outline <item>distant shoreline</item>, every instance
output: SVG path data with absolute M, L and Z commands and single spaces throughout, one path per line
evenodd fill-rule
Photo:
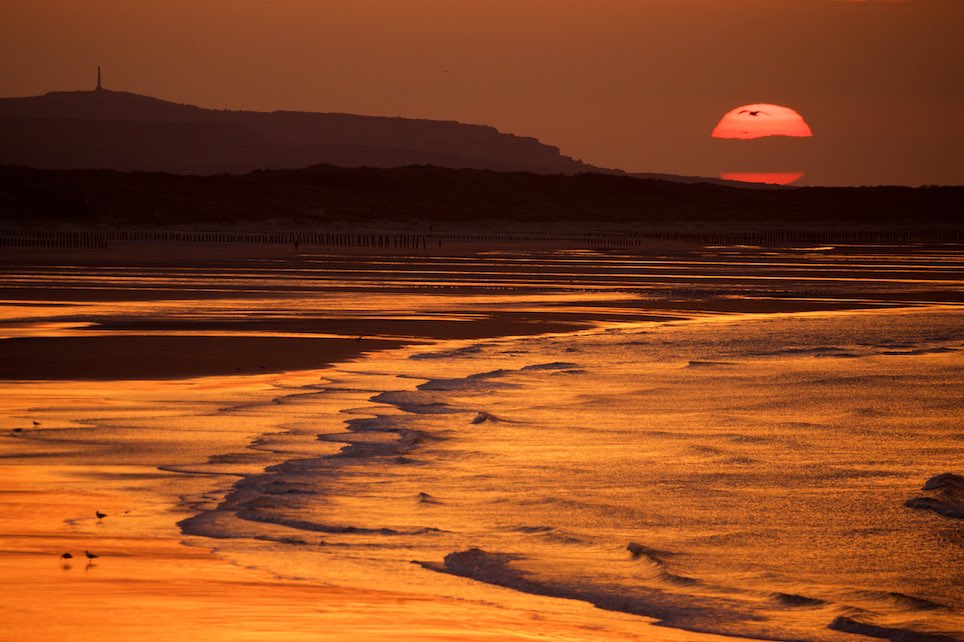
M 63 254 L 104 258 L 103 252 L 119 255 L 140 251 L 153 255 L 167 251 L 188 252 L 204 251 L 212 256 L 256 256 L 306 252 L 330 252 L 347 255 L 361 254 L 392 255 L 494 250 L 537 251 L 573 249 L 638 252 L 709 246 L 729 247 L 830 246 L 845 245 L 964 244 L 964 229 L 936 228 L 821 230 L 739 230 L 671 231 L 667 230 L 604 232 L 537 232 L 526 230 L 504 231 L 497 233 L 474 230 L 455 232 L 350 231 L 326 232 L 311 230 L 277 230 L 273 231 L 236 229 L 204 230 L 102 230 L 0 229 L 0 245 L 11 257 L 31 261 Z
M 856 231 L 964 231 L 964 187 L 897 187 L 749 189 L 706 183 L 689 184 L 595 173 L 556 175 L 418 166 L 385 169 L 320 165 L 297 170 L 277 170 L 202 176 L 105 170 L 46 170 L 0 165 L 0 227 L 9 229 L 177 232 L 202 229 L 217 232 L 251 231 L 331 234 L 384 233 L 431 235 L 613 235 L 613 242 L 627 233 L 652 236 L 686 234 L 695 242 L 713 242 L 702 234 L 791 234 L 819 240 L 813 233 L 845 235 Z

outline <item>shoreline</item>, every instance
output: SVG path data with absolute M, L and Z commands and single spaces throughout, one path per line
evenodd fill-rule
M 11 485 L 0 489 L 0 505 L 9 508 L 0 519 L 0 557 L 7 572 L 0 574 L 0 597 L 17 605 L 5 622 L 6 632 L 22 640 L 34 635 L 71 640 L 103 639 L 134 642 L 150 639 L 178 639 L 204 629 L 206 639 L 232 641 L 243 635 L 261 634 L 269 638 L 284 630 L 285 639 L 340 642 L 347 636 L 372 642 L 397 634 L 399 622 L 407 623 L 408 639 L 429 642 L 464 640 L 531 640 L 533 635 L 576 642 L 638 640 L 638 629 L 648 627 L 646 618 L 613 614 L 611 626 L 600 629 L 590 604 L 559 604 L 551 598 L 524 595 L 513 610 L 494 602 L 503 589 L 472 591 L 473 597 L 348 586 L 338 582 L 313 582 L 240 562 L 220 553 L 220 539 L 193 535 L 181 528 L 181 519 L 193 519 L 233 490 L 236 479 L 287 461 L 295 452 L 276 460 L 260 442 L 285 435 L 267 427 L 209 453 L 258 452 L 254 459 L 236 455 L 211 454 L 206 463 L 157 466 L 138 463 L 151 449 L 129 463 L 96 464 L 80 451 L 50 452 L 48 445 L 78 443 L 74 428 L 61 429 L 42 412 L 42 427 L 0 436 L 0 473 Z M 157 382 L 176 390 L 185 384 L 204 392 L 216 417 L 238 421 L 238 412 L 259 416 L 258 408 L 288 404 L 317 388 L 332 370 L 316 370 L 253 377 L 271 384 L 253 395 L 238 389 L 231 403 L 222 400 L 235 379 L 243 388 L 251 377 L 183 379 Z M 122 391 L 89 397 L 89 412 L 107 402 L 110 407 L 133 392 Z M 735 638 L 710 635 L 694 638 L 679 631 L 661 637 L 666 640 L 724 642 Z M 83 421 L 83 431 L 109 429 L 118 420 L 105 417 Z M 115 438 L 88 442 L 110 453 Z M 76 559 L 57 565 L 60 551 L 72 551 Z M 94 550 L 100 558 L 88 564 L 81 551 Z M 151 381 L 130 381 L 127 385 L 146 390 Z M 83 406 L 55 410 L 72 415 Z M 50 604 L 56 604 L 58 617 L 48 617 Z M 99 520 L 92 511 L 101 509 L 108 515 Z M 46 454 L 29 452 L 36 447 L 47 448 Z M 73 637 L 79 626 L 86 636 Z M 56 380 L 42 385 L 55 390 Z M 106 607 L 114 616 L 100 617 Z M 30 401 L 32 412 L 43 410 Z M 557 617 L 535 617 L 556 612 Z
M 484 627 L 500 631 L 499 639 L 530 640 L 533 633 L 570 640 L 628 642 L 637 636 L 613 631 L 603 633 L 576 622 L 536 622 L 527 616 L 456 598 L 431 599 L 420 595 L 300 581 L 241 566 L 216 554 L 216 543 L 173 533 L 144 534 L 144 509 L 137 515 L 110 514 L 99 523 L 85 516 L 67 533 L 36 532 L 36 521 L 30 516 L 8 515 L 0 519 L 6 549 L 11 545 L 9 533 L 17 532 L 24 541 L 20 551 L 0 550 L 4 571 L 0 576 L 0 591 L 5 603 L 1 639 L 113 640 L 120 642 L 187 639 L 202 632 L 202 639 L 227 642 L 244 638 L 269 639 L 284 633 L 285 640 L 341 642 L 347 634 L 360 641 L 386 640 L 397 632 L 398 622 L 409 622 L 417 634 L 411 638 L 431 642 L 451 642 L 455 640 L 493 640 Z M 17 466 L 0 465 L 0 472 L 17 490 L 0 490 L 0 506 L 16 506 L 36 514 L 78 515 L 78 505 L 112 505 L 128 496 L 118 485 L 95 496 L 55 488 L 78 483 L 75 475 L 52 470 L 32 472 L 28 481 L 15 476 Z M 67 567 L 57 561 L 62 551 L 73 551 L 75 557 Z M 101 556 L 89 565 L 82 553 L 86 547 Z M 707 637 L 705 642 L 723 642 L 724 638 Z M 137 475 L 137 468 L 128 468 L 123 474 Z
M 212 539 L 183 534 L 176 524 L 220 505 L 239 479 L 259 475 L 286 462 L 312 460 L 339 452 L 346 421 L 369 417 L 379 391 L 418 385 L 371 365 L 421 351 L 466 354 L 526 333 L 535 345 L 554 342 L 561 351 L 568 331 L 606 336 L 619 325 L 781 319 L 879 310 L 897 313 L 923 296 L 925 306 L 960 298 L 951 264 L 933 285 L 894 283 L 892 270 L 913 270 L 884 256 L 880 273 L 850 284 L 834 281 L 822 295 L 804 291 L 800 282 L 775 293 L 747 278 L 732 290 L 663 284 L 660 270 L 653 270 L 652 286 L 645 281 L 649 258 L 667 261 L 677 257 L 598 255 L 603 267 L 588 264 L 586 254 L 476 255 L 477 265 L 458 252 L 449 273 L 438 273 L 440 262 L 414 265 L 406 258 L 384 269 L 401 273 L 412 269 L 411 286 L 385 292 L 389 278 L 337 264 L 318 267 L 315 255 L 264 255 L 264 265 L 249 266 L 232 258 L 211 271 L 213 257 L 199 249 L 168 261 L 187 270 L 100 269 L 98 253 L 85 253 L 90 271 L 64 261 L 17 273 L 24 300 L 5 299 L 5 325 L 26 334 L 0 343 L 16 347 L 23 366 L 0 365 L 0 375 L 56 372 L 60 379 L 0 381 L 0 399 L 10 428 L 0 436 L 0 466 L 12 487 L 0 489 L 0 556 L 10 561 L 10 574 L 0 574 L 0 592 L 23 614 L 13 621 L 25 636 L 42 619 L 47 633 L 71 639 L 72 627 L 81 625 L 104 636 L 116 624 L 114 639 L 174 638 L 204 629 L 207 638 L 229 640 L 252 630 L 268 636 L 285 631 L 295 640 L 378 640 L 404 622 L 412 640 L 503 639 L 633 640 L 645 639 L 718 641 L 740 639 L 654 626 L 654 619 L 595 609 L 588 603 L 529 594 L 437 573 L 430 589 L 379 592 L 377 576 L 351 583 L 326 567 L 315 546 L 325 539 L 339 552 L 337 537 L 366 537 L 355 532 L 303 534 L 268 531 L 269 539 Z M 694 275 L 757 269 L 750 253 L 730 262 L 708 250 L 709 258 L 690 267 Z M 96 547 L 101 557 L 87 572 L 75 559 L 69 572 L 56 567 L 64 547 Z M 331 499 L 269 487 L 261 500 L 265 508 L 314 497 L 322 508 Z M 637 288 L 617 292 L 606 281 L 611 262 L 641 281 Z M 264 279 L 273 296 L 245 297 L 242 279 Z M 450 363 L 419 360 L 422 368 L 444 381 L 455 374 Z M 481 438 L 515 425 L 504 423 L 465 424 Z M 544 270 L 547 282 L 536 287 L 514 281 L 517 274 Z M 99 607 L 123 610 L 115 623 L 88 618 Z M 366 528 L 365 516 L 348 513 L 335 527 Z M 359 442 L 373 446 L 404 433 L 373 432 Z M 367 563 L 346 567 L 372 574 L 381 554 L 375 546 Z M 180 297 L 143 299 L 142 283 Z M 151 368 L 165 368 L 171 379 L 133 379 Z M 69 282 L 71 297 L 57 300 L 56 278 Z M 133 248 L 115 256 L 119 262 L 145 259 Z M 500 360 L 531 359 L 523 352 L 498 352 Z M 413 564 L 399 576 L 424 582 Z M 70 379 L 85 370 L 113 378 Z M 441 291 L 427 293 L 419 279 L 430 279 Z M 103 282 L 110 282 L 118 296 L 102 297 Z M 577 367 L 555 381 L 578 381 Z M 313 558 L 301 575 L 296 561 L 307 555 Z M 348 478 L 359 485 L 379 470 Z M 685 372 L 712 373 L 714 367 L 686 367 Z M 70 607 L 49 618 L 51 604 Z M 258 558 L 266 545 L 277 559 Z M 560 355 L 559 362 L 581 359 L 574 353 Z M 665 269 L 677 273 L 685 255 Z M 92 510 L 102 510 L 110 516 L 97 521 Z M 178 612 L 190 613 L 182 625 L 175 621 Z M 281 336 L 294 330 L 317 336 Z M 787 254 L 788 269 L 801 260 Z M 83 327 L 59 327 L 69 319 Z
M 443 559 L 417 557 L 411 563 L 430 571 L 468 580 L 485 586 L 479 590 L 504 589 L 531 597 L 561 598 L 565 602 L 579 602 L 620 616 L 639 617 L 639 630 L 657 636 L 664 627 L 669 630 L 661 639 L 671 639 L 675 636 L 696 640 L 718 636 L 733 640 L 779 639 L 751 636 L 745 638 L 733 632 L 723 633 L 705 620 L 713 614 L 711 605 L 726 601 L 721 595 L 704 606 L 707 595 L 690 597 L 681 604 L 657 588 L 633 604 L 616 589 L 593 590 L 531 579 L 525 569 L 526 558 L 511 547 L 494 552 L 475 548 L 455 549 Z M 320 523 L 289 518 L 258 517 L 259 508 L 245 509 L 245 504 L 270 488 L 282 492 L 299 492 L 306 469 L 321 468 L 329 455 L 314 461 L 302 456 L 248 477 L 243 484 L 235 485 L 227 495 L 227 501 L 216 510 L 199 513 L 182 523 L 186 533 L 232 541 L 235 537 L 275 542 L 294 551 L 308 549 L 320 538 L 319 545 L 326 547 L 352 546 L 343 540 L 354 536 L 373 546 L 377 537 L 406 537 L 414 533 L 391 528 L 373 529 L 362 521 L 326 521 Z M 352 412 L 357 427 L 350 426 L 335 434 L 318 435 L 326 441 L 352 453 L 344 455 L 354 462 L 371 457 L 373 465 L 385 458 L 396 458 L 407 463 L 419 462 L 424 448 L 433 449 L 449 438 L 421 431 L 414 425 L 397 431 L 389 429 L 384 420 L 393 416 L 399 411 L 427 418 L 436 413 L 470 413 L 476 410 L 471 407 L 447 407 L 443 397 L 434 397 L 429 393 L 429 403 L 418 410 L 420 404 L 394 400 L 394 391 L 369 397 L 368 401 L 379 405 Z M 839 596 L 834 600 L 813 598 L 774 591 L 763 596 L 778 606 L 802 604 L 826 610 L 845 609 L 847 597 Z M 419 377 L 414 378 L 419 390 L 457 391 L 461 389 L 458 385 L 448 388 L 449 383 L 457 384 L 461 381 L 480 381 L 505 376 L 512 371 L 499 369 L 493 372 L 475 372 L 462 378 L 437 380 Z M 723 324 L 768 324 L 776 320 L 793 321 L 795 314 L 777 314 L 772 317 L 760 316 L 717 317 L 712 321 Z M 528 366 L 514 373 L 558 370 L 562 374 L 579 374 L 577 363 L 555 363 Z M 234 551 L 226 542 L 223 553 L 240 563 L 252 558 L 243 548 Z M 891 630 L 910 636 L 927 636 L 927 629 L 897 628 Z M 737 364 L 718 362 L 690 362 L 689 368 L 699 365 L 724 368 Z M 481 423 L 495 422 L 485 427 L 492 431 L 503 418 L 483 414 Z M 384 431 L 394 435 L 387 441 L 369 442 L 369 436 Z M 928 312 L 926 308 L 886 311 L 894 315 Z M 457 353 L 471 347 L 461 342 L 440 354 Z M 704 614 L 700 624 L 690 623 L 687 618 L 695 613 Z M 804 314 L 800 319 L 819 317 L 832 318 L 837 314 Z M 938 359 L 947 356 L 945 348 L 932 352 Z M 426 495 L 429 506 L 437 501 L 432 495 Z M 770 358 L 785 360 L 787 355 L 776 355 Z M 686 584 L 691 578 L 679 577 L 679 582 Z M 705 320 L 691 319 L 694 324 L 705 324 Z M 663 574 L 673 583 L 677 576 Z M 823 625 L 838 620 L 828 617 Z M 948 311 L 930 310 L 934 315 Z M 856 355 L 839 355 L 846 360 Z M 362 519 L 361 515 L 353 518 L 349 512 L 348 519 Z M 371 367 L 364 366 L 358 371 L 368 371 Z M 434 353 L 428 351 L 421 361 Z M 704 582 L 692 580 L 697 587 Z M 532 531 L 537 533 L 545 527 L 539 527 Z M 738 595 L 751 592 L 745 588 Z M 608 333 L 603 328 L 598 336 Z M 272 506 L 263 507 L 270 513 Z M 418 634 L 411 639 L 423 639 Z M 371 428 L 364 427 L 371 420 Z M 520 569 L 513 562 L 520 561 Z

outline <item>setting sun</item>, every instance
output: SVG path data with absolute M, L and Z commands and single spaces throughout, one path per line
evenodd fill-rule
M 734 642 L 964 642 L 964 429 L 964 97 L 959 88 L 963 0 L 517 0 L 284 0 L 47 0 L 13 3 L 0 30 L 0 642 L 384 642 L 454 642 Z
M 804 176 L 804 172 L 798 171 L 790 172 L 721 172 L 720 178 L 733 181 L 777 185 L 789 185 L 794 183 Z
M 750 104 L 738 107 L 725 114 L 712 132 L 712 138 L 743 139 L 747 140 L 770 136 L 812 137 L 812 130 L 800 114 L 790 108 L 772 104 Z

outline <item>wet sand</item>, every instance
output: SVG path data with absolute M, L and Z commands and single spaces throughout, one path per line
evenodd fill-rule
M 468 596 L 453 589 L 432 595 L 418 590 L 352 588 L 352 578 L 334 572 L 319 582 L 242 563 L 219 554 L 219 540 L 185 535 L 178 523 L 216 504 L 240 475 L 253 474 L 282 460 L 257 446 L 269 434 L 320 430 L 327 418 L 319 416 L 302 429 L 291 421 L 278 425 L 257 421 L 260 410 L 244 417 L 245 406 L 268 403 L 288 385 L 303 385 L 325 371 L 311 371 L 292 381 L 267 375 L 165 381 L 32 383 L 0 389 L 0 403 L 5 421 L 28 426 L 20 433 L 4 430 L 0 438 L 0 595 L 4 607 L 1 640 L 178 640 L 201 636 L 206 640 L 371 640 L 402 639 L 437 641 L 476 640 L 636 640 L 646 620 L 614 614 L 601 629 L 591 606 L 577 602 L 559 604 L 538 596 L 520 596 L 498 589 L 473 590 Z M 719 636 L 688 637 L 672 630 L 658 639 L 723 641 Z M 284 458 L 318 454 L 324 446 L 310 451 L 287 452 Z M 65 564 L 59 556 L 66 551 L 75 557 Z M 88 564 L 85 549 L 100 556 Z M 39 419 L 41 426 L 31 426 L 30 416 Z
M 593 608 L 590 603 L 523 593 L 413 568 L 408 587 L 356 588 L 352 575 L 334 572 L 320 581 L 300 578 L 297 567 L 271 570 L 218 551 L 230 542 L 185 534 L 177 524 L 219 504 L 237 480 L 283 462 L 335 454 L 342 444 L 316 438 L 343 430 L 346 409 L 368 406 L 373 390 L 345 388 L 329 406 L 299 406 L 297 395 L 339 386 L 332 365 L 347 362 L 364 372 L 367 356 L 431 344 L 440 351 L 465 349 L 468 339 L 550 335 L 642 326 L 713 315 L 722 317 L 923 307 L 961 304 L 961 263 L 941 248 L 920 259 L 889 249 L 852 258 L 845 250 L 833 259 L 816 254 L 767 256 L 748 250 L 664 247 L 634 256 L 517 254 L 482 255 L 464 250 L 427 258 L 396 255 L 378 271 L 366 257 L 270 251 L 251 258 L 243 248 L 224 248 L 220 254 L 196 247 L 175 255 L 157 247 L 111 253 L 20 253 L 12 257 L 0 286 L 0 378 L 0 558 L 1 639 L 128 640 L 222 639 L 283 640 L 403 639 L 702 640 L 740 639 L 652 626 L 653 619 Z M 69 568 L 61 568 L 60 553 L 73 552 Z M 83 549 L 101 555 L 89 567 Z M 266 412 L 271 405 L 285 404 L 285 413 Z
M 332 363 L 360 357 L 367 352 L 398 347 L 402 342 L 367 339 L 343 339 L 209 336 L 97 336 L 93 337 L 46 337 L 5 339 L 0 354 L 0 379 L 35 380 L 108 380 L 200 377 L 231 374 L 313 369 Z
M 436 641 L 561 639 L 566 640 L 632 640 L 634 635 L 597 632 L 577 621 L 540 621 L 518 613 L 460 599 L 439 600 L 406 593 L 354 589 L 287 579 L 227 562 L 200 541 L 187 546 L 164 507 L 173 498 L 152 496 L 148 484 L 134 485 L 130 479 L 99 484 L 96 490 L 78 482 L 89 476 L 80 468 L 0 466 L 4 488 L 0 492 L 0 531 L 3 537 L 0 595 L 3 599 L 1 640 L 115 640 L 121 642 L 187 639 L 329 641 L 398 639 L 400 625 L 413 634 L 404 638 Z M 153 480 L 157 471 L 150 468 L 124 467 L 116 472 Z M 75 558 L 65 565 L 57 560 L 63 551 L 73 551 Z M 90 508 L 96 506 L 112 513 L 98 521 Z M 101 557 L 89 563 L 82 550 L 89 549 Z M 582 619 L 592 619 L 589 606 L 582 609 Z

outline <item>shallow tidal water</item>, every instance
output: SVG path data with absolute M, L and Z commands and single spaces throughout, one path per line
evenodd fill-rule
M 11 421 L 44 415 L 34 435 L 9 435 L 2 448 L 4 466 L 77 467 L 78 484 L 87 489 L 99 483 L 84 466 L 99 467 L 100 482 L 134 466 L 163 473 L 120 485 L 130 497 L 175 503 L 168 511 L 120 506 L 140 516 L 127 537 L 163 532 L 193 548 L 209 549 L 253 577 L 419 597 L 444 619 L 448 603 L 488 605 L 497 616 L 483 625 L 495 638 L 523 635 L 530 618 L 533 637 L 576 639 L 713 639 L 715 635 L 767 640 L 960 639 L 964 630 L 964 537 L 961 521 L 904 506 L 934 474 L 960 471 L 964 456 L 964 322 L 959 265 L 911 251 L 836 255 L 815 268 L 793 255 L 757 256 L 755 250 L 704 250 L 702 267 L 685 266 L 693 282 L 726 269 L 727 284 L 682 287 L 659 271 L 647 281 L 626 267 L 632 260 L 604 255 L 553 257 L 580 281 L 556 298 L 529 290 L 514 304 L 526 310 L 552 304 L 573 313 L 606 309 L 590 328 L 555 328 L 545 335 L 425 340 L 322 369 L 148 382 L 8 382 L 2 396 Z M 444 315 L 511 306 L 513 292 L 491 295 L 447 292 Z M 396 310 L 420 317 L 440 307 L 403 291 L 394 295 Z M 0 535 L 8 551 L 36 550 L 30 537 L 8 525 Z M 792 286 L 756 283 L 761 264 L 769 273 L 800 270 Z M 87 518 L 62 526 L 95 542 L 99 525 Z M 614 289 L 608 282 L 614 264 L 637 280 Z M 431 637 L 425 628 L 409 630 L 398 615 L 398 639 Z M 593 277 L 568 260 L 597 262 L 607 274 Z M 657 260 L 676 280 L 683 258 Z M 23 337 L 39 316 L 10 323 Z M 709 259 L 738 251 L 741 265 Z M 63 319 L 47 318 L 44 327 L 66 332 Z M 364 316 L 380 313 L 369 296 Z M 208 302 L 205 309 L 203 316 L 225 314 Z M 193 305 L 176 305 L 180 322 Z
M 299 413 L 330 415 L 330 400 L 362 388 L 375 404 L 339 408 L 348 424 L 320 434 L 321 441 L 344 448 L 336 455 L 288 462 L 242 482 L 217 509 L 185 523 L 188 533 L 227 538 L 243 534 L 245 543 L 233 551 L 248 563 L 275 558 L 279 573 L 358 576 L 359 555 L 370 568 L 372 586 L 415 581 L 426 569 L 527 592 L 589 601 L 602 608 L 654 617 L 669 627 L 763 639 L 844 639 L 826 627 L 840 616 L 881 627 L 952 633 L 960 630 L 964 596 L 960 522 L 903 507 L 929 476 L 957 468 L 964 452 L 960 422 L 964 369 L 960 360 L 962 313 L 878 313 L 706 321 L 467 346 L 447 352 L 423 352 L 336 369 L 317 392 L 298 398 Z

